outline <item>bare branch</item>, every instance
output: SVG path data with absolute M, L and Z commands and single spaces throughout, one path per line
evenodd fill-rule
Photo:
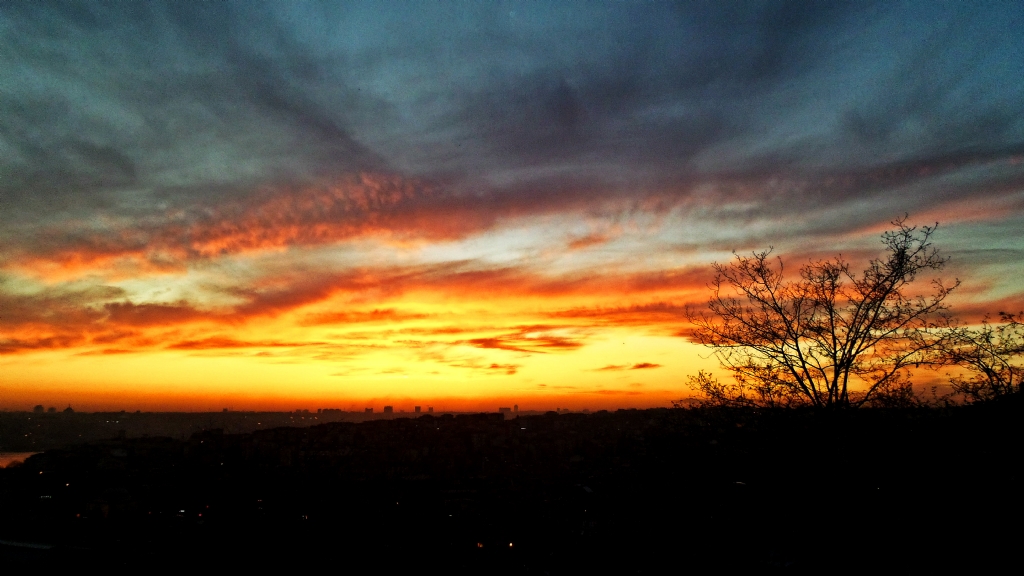
M 933 280 L 931 294 L 910 296 L 905 294 L 921 272 L 943 269 L 947 260 L 930 243 L 937 226 L 910 227 L 904 217 L 893 222 L 894 228 L 882 234 L 885 256 L 871 260 L 862 274 L 854 274 L 843 257 L 808 263 L 799 270 L 799 279 L 785 281 L 782 258 L 771 259 L 772 248 L 746 256 L 736 254 L 729 264 L 714 263 L 715 276 L 710 285 L 712 294 L 704 311 L 688 311 L 696 341 L 713 348 L 722 365 L 736 379 L 736 385 L 723 385 L 701 373 L 690 383 L 696 390 L 722 404 L 731 396 L 733 403 L 764 405 L 807 405 L 823 407 L 853 406 L 886 400 L 904 402 L 911 393 L 908 366 L 935 362 L 935 350 L 949 339 L 945 299 L 960 283 L 948 285 Z M 970 363 L 965 354 L 961 362 Z

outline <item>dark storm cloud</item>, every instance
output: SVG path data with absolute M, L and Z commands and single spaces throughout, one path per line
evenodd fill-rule
M 1006 162 L 1024 153 L 1023 10 L 1018 3 L 856 3 L 758 2 L 727 6 L 717 3 L 322 3 L 24 3 L 0 7 L 0 110 L 0 255 L 46 254 L 96 246 L 112 255 L 152 247 L 187 258 L 207 255 L 205 244 L 243 250 L 267 244 L 214 236 L 235 223 L 253 236 L 283 245 L 337 241 L 369 230 L 392 229 L 429 238 L 464 236 L 495 226 L 505 218 L 564 210 L 626 210 L 630 201 L 658 197 L 647 205 L 664 211 L 685 202 L 748 202 L 748 213 L 719 213 L 723 219 L 814 210 L 873 197 L 878 207 L 849 220 L 854 226 L 947 203 L 953 194 L 942 178 L 959 177 L 956 195 L 1008 194 L 1020 188 L 1023 166 Z M 367 172 L 423 183 L 416 198 L 353 213 L 308 190 Z

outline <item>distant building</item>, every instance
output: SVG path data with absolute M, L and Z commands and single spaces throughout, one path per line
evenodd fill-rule
M 415 406 L 414 408 L 414 412 L 417 413 L 421 413 L 421 406 Z
M 62 411 L 65 413 L 73 413 L 74 411 L 70 405 Z
M 393 406 L 387 405 L 383 407 L 383 413 L 387 414 L 395 412 L 394 411 Z
M 504 414 L 508 414 L 512 412 L 512 408 L 508 407 L 499 407 L 497 412 Z
M 51 407 L 47 408 L 47 413 L 56 413 L 57 411 L 55 407 Z
M 518 412 L 519 409 L 518 404 L 515 404 L 513 407 L 513 412 Z
M 364 413 L 373 413 L 373 409 L 371 406 L 370 408 L 366 408 L 364 409 Z
M 433 413 L 434 411 L 433 407 L 428 406 L 427 411 L 429 413 Z
M 35 413 L 43 413 L 44 411 L 44 406 L 42 405 L 36 405 L 33 409 L 34 414 Z

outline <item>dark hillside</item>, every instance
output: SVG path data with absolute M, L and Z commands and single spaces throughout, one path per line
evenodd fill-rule
M 0 541 L 49 547 L 0 546 L 13 561 L 80 562 L 89 558 L 130 565 L 137 562 L 247 564 L 291 561 L 392 564 L 400 569 L 441 562 L 456 571 L 571 573 L 585 571 L 655 572 L 668 562 L 684 567 L 818 573 L 840 567 L 963 568 L 1018 563 L 1021 473 L 1017 471 L 1022 426 L 1020 401 L 953 409 L 861 410 L 827 414 L 808 411 L 656 410 L 532 416 L 509 420 L 490 414 L 386 420 L 228 434 L 218 430 L 197 433 L 186 441 L 158 438 L 111 440 L 36 455 L 18 467 L 0 470 Z

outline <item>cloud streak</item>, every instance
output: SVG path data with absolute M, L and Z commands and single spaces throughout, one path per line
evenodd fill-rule
M 430 376 L 524 382 L 564 364 L 573 375 L 646 369 L 644 394 L 683 379 L 678 367 L 637 361 L 651 352 L 637 347 L 605 357 L 609 335 L 627 334 L 685 346 L 687 307 L 705 303 L 712 262 L 773 245 L 789 265 L 841 253 L 855 262 L 877 253 L 877 235 L 893 218 L 910 212 L 912 222 L 943 222 L 936 243 L 948 242 L 956 275 L 969 279 L 957 303 L 970 319 L 1019 300 L 1019 230 L 1024 224 L 1024 87 L 1019 81 L 1024 9 L 1013 3 L 970 4 L 749 2 L 728 8 L 712 3 L 423 3 L 386 11 L 373 4 L 157 1 L 127 6 L 102 3 L 8 3 L 0 10 L 0 292 L 0 353 L 15 359 L 64 349 L 83 362 L 132 362 L 132 350 L 180 357 L 245 357 L 254 362 L 347 363 L 345 385 L 372 386 L 360 378 L 410 376 L 427 365 Z M 580 393 L 622 398 L 626 391 L 597 391 L 581 381 Z
M 154 2 L 129 12 L 106 7 L 9 6 L 3 11 L 13 31 L 5 40 L 14 89 L 4 95 L 6 147 L 0 216 L 11 231 L 1 247 L 22 266 L 99 267 L 124 259 L 149 270 L 181 268 L 182 262 L 250 251 L 334 243 L 368 235 L 399 239 L 446 240 L 484 232 L 517 218 L 582 210 L 620 212 L 637 203 L 664 208 L 752 199 L 755 211 L 831 206 L 904 189 L 903 201 L 883 208 L 882 215 L 943 202 L 943 185 L 925 185 L 943 174 L 970 174 L 970 194 L 990 195 L 1002 180 L 1019 189 L 1022 169 L 977 168 L 1018 161 L 1024 152 L 1024 124 L 1008 103 L 1024 99 L 1020 86 L 997 79 L 1012 77 L 1021 11 L 943 7 L 910 17 L 910 5 L 870 10 L 769 3 L 736 11 L 662 6 L 536 7 L 520 17 L 462 6 L 472 20 L 448 20 L 445 7 L 416 7 L 401 15 L 375 11 L 223 3 L 216 8 Z M 601 242 L 599 234 L 572 239 L 575 249 Z M 353 27 L 349 46 L 335 43 L 339 28 Z M 442 54 L 474 54 L 474 60 L 442 63 Z M 891 50 L 884 67 L 873 54 L 879 45 Z M 441 64 L 434 79 L 411 71 Z M 970 30 L 987 30 L 985 46 L 974 42 Z M 53 42 L 48 52 L 33 51 L 34 40 Z M 590 38 L 587 49 L 558 38 Z M 860 39 L 836 46 L 837 33 Z M 525 64 L 511 70 L 510 53 Z M 860 91 L 839 89 L 854 80 Z M 385 29 L 412 33 L 373 35 Z
M 635 370 L 640 370 L 658 368 L 662 365 L 653 363 L 644 362 L 630 365 L 629 364 L 621 365 L 609 365 L 593 370 L 599 372 L 612 371 Z

